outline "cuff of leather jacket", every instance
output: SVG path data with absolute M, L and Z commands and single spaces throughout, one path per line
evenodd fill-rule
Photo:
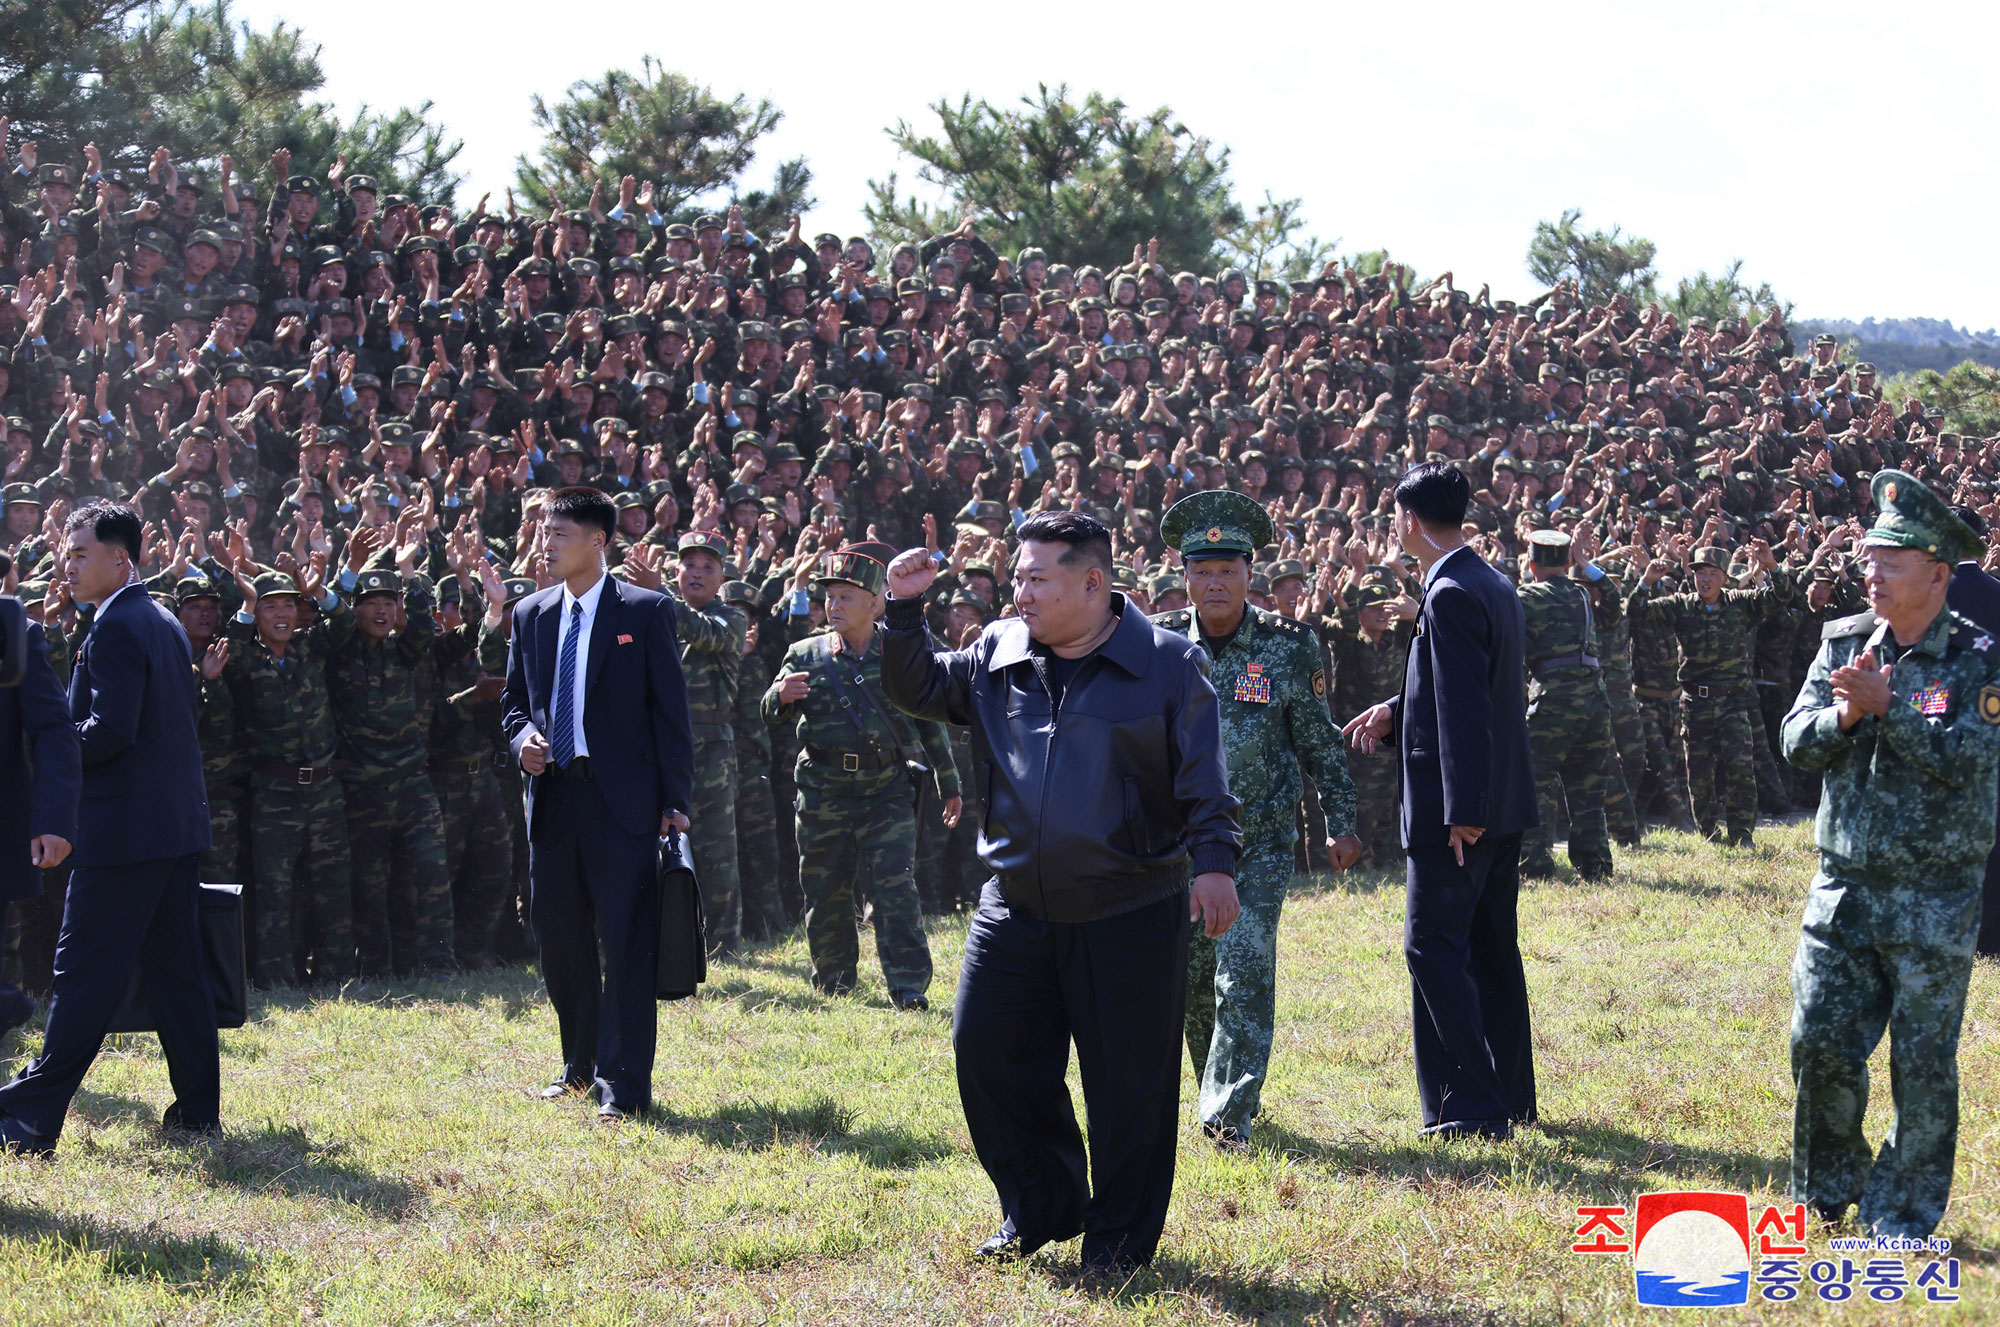
M 1239 857 L 1238 851 L 1223 842 L 1198 846 L 1191 852 L 1191 874 L 1197 876 L 1208 873 L 1221 873 L 1234 877 Z
M 908 630 L 922 628 L 925 624 L 924 600 L 920 597 L 910 598 L 893 598 L 888 599 L 883 621 L 887 628 L 893 630 Z

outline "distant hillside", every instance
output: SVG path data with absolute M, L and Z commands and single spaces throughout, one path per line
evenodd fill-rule
M 1942 371 L 1968 359 L 1987 365 L 2000 366 L 2000 331 L 1992 329 L 1979 332 L 1959 328 L 1944 320 L 1920 318 L 1884 319 L 1867 318 L 1859 321 L 1838 319 L 1796 320 L 1794 330 L 1800 344 L 1825 331 L 1845 342 L 1857 342 L 1856 359 L 1874 363 L 1885 376 L 1931 368 Z

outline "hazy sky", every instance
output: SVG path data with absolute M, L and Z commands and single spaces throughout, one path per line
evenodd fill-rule
M 387 6 L 357 8 L 369 22 L 342 23 L 342 7 L 273 0 L 237 0 L 237 15 L 259 26 L 292 20 L 321 45 L 330 99 L 343 109 L 431 101 L 464 146 L 465 203 L 512 183 L 514 157 L 535 147 L 530 94 L 554 97 L 574 81 L 651 54 L 723 95 L 769 96 L 786 114 L 748 175 L 758 185 L 782 157 L 806 156 L 820 201 L 806 229 L 858 232 L 867 179 L 912 172 L 882 131 L 900 117 L 932 129 L 929 103 L 967 93 L 1006 102 L 1047 81 L 1119 96 L 1136 109 L 1169 104 L 1192 130 L 1230 147 L 1239 197 L 1300 196 L 1312 229 L 1348 253 L 1381 246 L 1426 274 L 1450 268 L 1463 286 L 1491 282 L 1498 297 L 1535 294 L 1522 259 L 1536 220 L 1581 206 L 1587 225 L 1621 225 L 1656 241 L 1663 281 L 1742 257 L 1750 284 L 1766 279 L 1806 317 L 1930 316 L 1983 330 L 2000 323 L 2000 265 L 1993 256 L 1999 80 L 1989 73 L 2000 11 L 1983 5 L 1778 3 L 1321 6 L 1294 16 L 1283 6 L 1092 5 L 910 8 L 771 0 L 752 6 L 494 5 L 449 38 L 421 38 Z

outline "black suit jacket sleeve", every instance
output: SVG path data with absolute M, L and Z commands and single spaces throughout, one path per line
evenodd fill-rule
M 148 651 L 134 630 L 121 619 L 122 613 L 101 616 L 90 632 L 87 647 L 89 655 L 89 692 L 87 713 L 76 721 L 83 766 L 89 769 L 107 762 L 132 746 L 137 739 L 148 668 Z M 138 589 L 124 593 L 143 594 Z
M 651 718 L 653 744 L 662 787 L 662 812 L 687 814 L 693 806 L 693 782 L 692 755 L 694 747 L 690 712 L 677 637 L 675 611 L 671 600 L 661 599 L 649 618 L 647 650 L 649 702 L 646 709 Z
M 80 748 L 76 729 L 70 717 L 67 701 L 50 663 L 44 634 L 40 626 L 30 623 L 27 634 L 28 660 L 24 677 L 16 697 L 19 719 L 33 771 L 33 800 L 29 826 L 30 838 L 52 834 L 75 843 L 81 782 Z
M 1424 607 L 1432 629 L 1424 634 L 1433 667 L 1446 825 L 1489 826 L 1489 781 L 1493 763 L 1492 707 L 1490 694 L 1493 643 L 1486 609 L 1470 591 L 1452 582 L 1440 580 Z
M 533 622 L 524 604 L 513 610 L 513 623 L 507 651 L 506 680 L 502 702 L 502 725 L 512 754 L 518 759 L 523 731 L 531 726 L 531 699 L 523 649 L 525 641 L 534 628 Z

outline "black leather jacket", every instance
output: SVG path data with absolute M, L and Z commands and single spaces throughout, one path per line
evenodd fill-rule
M 1003 618 L 964 650 L 935 653 L 924 631 L 921 600 L 889 601 L 882 678 L 890 700 L 913 715 L 971 727 L 981 821 L 978 851 L 999 882 L 1009 907 L 1037 919 L 1070 924 L 1111 917 L 1184 890 L 1194 874 L 1215 871 L 1233 874 L 1241 844 L 1238 801 L 1229 793 L 1217 702 L 1199 645 L 1160 629 L 1114 594 L 1120 620 L 1111 637 L 1077 672 L 1054 708 L 1041 671 L 1045 654 L 1032 647 L 1025 622 Z

